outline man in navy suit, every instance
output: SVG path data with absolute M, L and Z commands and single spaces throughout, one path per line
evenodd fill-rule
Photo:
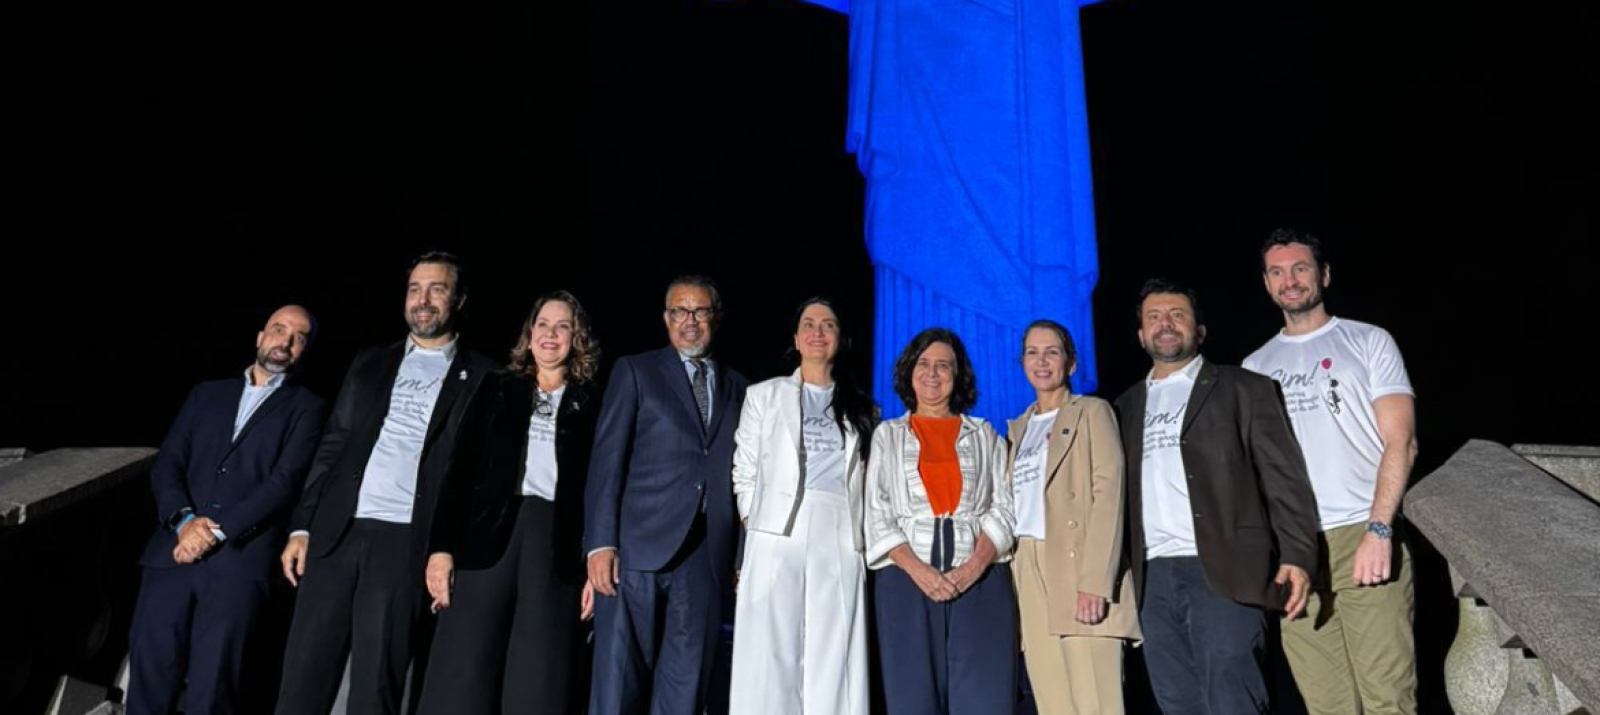
M 285 516 L 300 492 L 322 429 L 325 403 L 309 391 L 285 381 L 312 339 L 314 321 L 305 309 L 290 304 L 273 313 L 256 339 L 256 360 L 240 377 L 204 382 L 193 388 L 163 444 L 150 476 L 161 525 L 149 541 L 140 561 L 145 570 L 130 635 L 130 679 L 126 711 L 131 715 L 165 715 L 177 709 L 179 693 L 188 680 L 184 711 L 190 715 L 232 713 L 246 641 L 268 592 L 268 581 L 283 543 Z
M 710 349 L 721 312 L 720 294 L 709 278 L 692 276 L 675 279 L 668 288 L 663 318 L 671 346 L 619 359 L 614 365 L 598 420 L 586 492 L 586 527 L 589 579 L 596 592 L 595 662 L 589 712 L 593 715 L 644 713 L 655 715 L 696 715 L 701 714 L 719 639 L 722 592 L 732 585 L 736 520 L 731 484 L 732 451 L 747 380 L 711 357 Z

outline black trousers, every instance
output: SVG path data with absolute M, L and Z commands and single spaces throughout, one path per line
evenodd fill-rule
M 566 715 L 574 705 L 574 684 L 580 652 L 580 611 L 581 583 L 568 583 L 557 576 L 554 549 L 555 504 L 543 498 L 523 497 L 508 545 L 497 562 L 484 570 L 457 570 L 450 607 L 440 613 L 421 702 L 421 715 Z
M 327 715 L 335 702 L 347 659 L 351 667 L 347 715 L 397 715 L 401 709 L 408 666 L 414 653 L 423 654 L 433 621 L 424 617 L 425 597 L 423 574 L 411 572 L 409 548 L 411 526 L 357 518 L 338 547 L 325 558 L 308 560 L 300 586 L 286 650 L 277 715 Z M 415 682 L 423 680 L 425 659 L 418 659 Z

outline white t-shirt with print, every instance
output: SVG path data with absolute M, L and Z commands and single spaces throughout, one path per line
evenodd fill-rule
M 832 408 L 833 386 L 820 387 L 806 383 L 803 390 L 802 415 L 802 428 L 805 452 L 805 488 L 844 496 L 847 492 L 847 455 L 844 450 L 845 440 Z
M 565 384 L 551 393 L 537 388 L 536 407 L 531 417 L 529 427 L 524 476 L 520 493 L 525 496 L 536 496 L 551 501 L 555 501 L 557 480 L 559 475 L 555 443 L 558 412 L 566 388 Z
M 1142 501 L 1141 510 L 1147 558 L 1198 556 L 1187 475 L 1181 450 L 1181 435 L 1187 404 L 1203 359 L 1197 356 L 1182 369 L 1160 380 L 1147 380 L 1147 396 L 1142 450 L 1141 483 Z
M 1324 326 L 1309 334 L 1293 336 L 1280 333 L 1244 360 L 1243 367 L 1275 379 L 1283 389 L 1287 410 L 1306 460 L 1324 531 L 1369 520 L 1383 446 L 1372 403 L 1380 397 L 1397 394 L 1414 395 L 1402 358 L 1390 333 L 1374 325 L 1334 317 Z
M 1045 475 L 1050 434 L 1059 410 L 1052 410 L 1033 417 L 1028 421 L 1018 449 L 1013 472 L 1014 511 L 1016 518 L 1015 536 L 1028 537 L 1041 540 L 1046 538 L 1045 499 Z

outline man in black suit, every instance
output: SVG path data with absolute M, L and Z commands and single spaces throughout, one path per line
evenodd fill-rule
M 290 304 L 274 312 L 256 338 L 256 359 L 243 376 L 201 383 L 193 389 L 163 443 L 151 475 L 161 525 L 149 541 L 140 561 L 144 574 L 130 634 L 130 677 L 126 712 L 135 715 L 165 715 L 175 711 L 186 679 L 184 711 L 193 715 L 234 713 L 242 659 L 249 634 L 267 596 L 273 561 L 284 540 L 284 517 L 299 493 L 322 429 L 325 403 L 313 393 L 285 381 L 311 341 L 314 322 L 307 310 Z
M 418 660 L 414 682 L 420 685 L 431 621 L 425 617 L 424 569 L 429 528 L 467 399 L 494 363 L 459 346 L 454 322 L 466 299 L 465 275 L 455 256 L 435 251 L 414 260 L 406 293 L 405 317 L 411 334 L 400 343 L 363 350 L 349 369 L 315 457 L 304 494 L 290 521 L 294 530 L 281 558 L 285 575 L 300 588 L 289 636 L 277 711 L 281 715 L 324 715 L 334 704 L 348 656 L 350 666 L 349 715 L 393 715 L 400 710 L 407 670 L 414 654 Z
M 697 715 L 702 712 L 719 639 L 723 590 L 732 587 L 734 545 L 737 533 L 731 476 L 734 438 L 748 381 L 711 356 L 710 347 L 721 313 L 720 295 L 710 279 L 690 275 L 669 284 L 662 316 L 671 346 L 618 360 L 613 368 L 598 419 L 586 493 L 585 546 L 588 550 L 589 581 L 595 592 L 595 661 L 589 713 L 596 715 L 649 712 L 655 715 Z
M 1306 468 L 1274 380 L 1240 368 L 1213 364 L 1198 355 L 1206 331 L 1194 291 L 1154 279 L 1144 284 L 1139 309 L 1139 341 L 1154 361 L 1150 374 L 1117 399 L 1126 456 L 1131 555 L 1151 685 L 1166 715 L 1219 715 L 1267 711 L 1268 696 L 1264 673 L 1266 610 L 1281 610 L 1292 620 L 1304 609 L 1309 589 L 1309 571 L 1317 562 L 1317 511 Z

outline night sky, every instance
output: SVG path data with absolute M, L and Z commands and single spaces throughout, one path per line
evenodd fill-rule
M 847 27 L 844 17 L 791 0 L 612 0 L 590 3 L 229 7 L 38 9 L 22 88 L 14 207 L 25 219 L 9 233 L 6 265 L 22 329 L 4 355 L 7 388 L 0 443 L 31 447 L 157 443 L 191 382 L 242 370 L 264 316 L 281 302 L 303 302 L 320 316 L 322 331 L 303 378 L 330 396 L 359 346 L 401 338 L 403 277 L 410 256 L 434 246 L 459 252 L 472 272 L 465 336 L 478 350 L 501 355 L 537 293 L 565 286 L 585 301 L 611 358 L 662 344 L 658 295 L 671 274 L 700 270 L 722 282 L 729 307 L 721 354 L 756 379 L 780 372 L 794 304 L 815 292 L 836 297 L 863 359 L 870 348 L 871 279 L 860 230 L 861 181 L 842 147 Z M 1113 397 L 1149 366 L 1133 338 L 1132 298 L 1143 279 L 1157 274 L 1196 285 L 1209 312 L 1208 357 L 1234 363 L 1276 331 L 1280 318 L 1261 288 L 1256 251 L 1277 224 L 1311 227 L 1330 245 L 1332 312 L 1386 326 L 1397 338 L 1417 387 L 1424 465 L 1437 463 L 1469 436 L 1509 442 L 1599 442 L 1590 411 L 1600 394 L 1589 372 L 1600 170 L 1596 10 L 1412 2 L 1378 9 L 1343 3 L 1211 3 L 1110 1 L 1083 11 L 1102 276 L 1096 297 L 1103 390 Z

